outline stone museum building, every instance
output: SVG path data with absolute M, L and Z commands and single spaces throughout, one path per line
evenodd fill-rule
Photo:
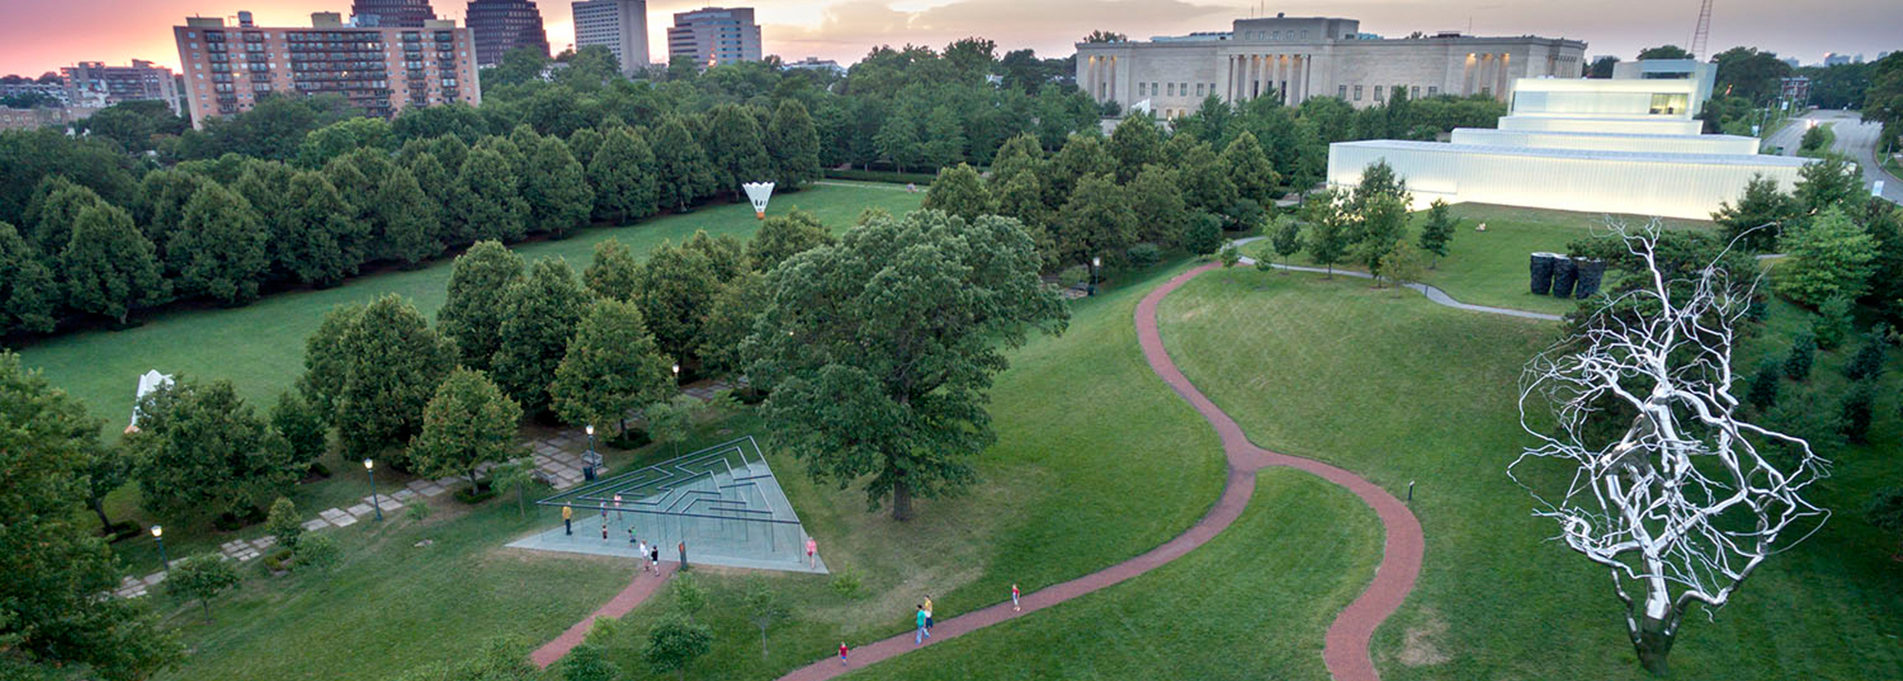
M 1337 96 L 1358 108 L 1383 104 L 1397 89 L 1414 98 L 1442 95 L 1487 95 L 1506 101 L 1516 79 L 1549 76 L 1575 79 L 1581 75 L 1586 45 L 1580 41 L 1533 36 L 1481 37 L 1453 33 L 1387 38 L 1359 32 L 1358 19 L 1283 16 L 1236 20 L 1231 31 L 1123 42 L 1078 43 L 1076 83 L 1099 102 L 1115 101 L 1127 108 L 1146 109 L 1165 119 L 1190 113 L 1211 93 L 1233 103 L 1271 95 L 1292 106 L 1316 96 Z

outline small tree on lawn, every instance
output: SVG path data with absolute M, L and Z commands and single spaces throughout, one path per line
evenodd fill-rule
M 1817 344 L 1813 336 L 1808 333 L 1802 333 L 1794 340 L 1790 351 L 1783 364 L 1785 375 L 1794 380 L 1799 381 L 1807 380 L 1813 365 Z
M 1224 268 L 1230 268 L 1239 263 L 1241 256 L 1240 250 L 1232 243 L 1224 245 L 1218 254 L 1219 260 Z
M 1819 348 L 1825 350 L 1835 350 L 1852 331 L 1853 321 L 1851 316 L 1852 300 L 1846 295 L 1834 295 L 1824 301 L 1818 308 L 1818 314 L 1811 321 L 1811 332 Z
M 1760 363 L 1752 378 L 1748 388 L 1746 400 L 1761 413 L 1768 411 L 1776 405 L 1779 396 L 1782 367 L 1778 361 L 1768 358 Z
M 173 563 L 165 582 L 169 591 L 183 599 L 200 601 L 207 621 L 211 621 L 210 599 L 237 586 L 240 580 L 238 573 L 228 560 L 217 554 L 206 553 L 193 556 Z
M 616 681 L 622 677 L 619 667 L 608 660 L 602 646 L 590 643 L 582 643 L 574 648 L 563 658 L 561 668 L 563 681 Z
M 1897 551 L 1891 556 L 1893 561 L 1903 561 L 1903 487 L 1890 487 L 1879 491 L 1872 497 L 1865 510 L 1865 517 L 1873 525 L 1888 532 L 1897 538 L 1899 542 Z
M 691 622 L 696 621 L 695 616 L 707 606 L 709 597 L 707 591 L 702 587 L 689 575 L 685 574 L 675 579 L 671 589 L 678 612 L 683 615 Z
M 265 525 L 266 532 L 275 537 L 279 545 L 285 548 L 295 548 L 303 531 L 301 518 L 294 502 L 285 497 L 278 497 L 270 507 Z
M 515 492 L 518 502 L 519 517 L 526 517 L 526 491 L 533 483 L 533 462 L 517 459 L 495 467 L 491 472 L 492 488 L 499 493 Z
M 1454 234 L 1459 220 L 1451 216 L 1448 205 L 1442 199 L 1436 199 L 1431 204 L 1419 238 L 1420 249 L 1433 255 L 1428 264 L 1428 269 L 1436 269 L 1439 258 L 1446 256 L 1449 244 Z
M 1183 235 L 1178 239 L 1185 249 L 1194 255 L 1207 256 L 1216 253 L 1222 244 L 1221 221 L 1219 217 L 1208 213 L 1198 213 L 1191 216 L 1185 221 Z
M 1819 306 L 1833 296 L 1859 297 L 1868 290 L 1878 251 L 1875 239 L 1849 218 L 1842 209 L 1834 205 L 1827 208 L 1807 225 L 1799 229 L 1784 231 L 1782 245 L 1787 257 L 1779 261 L 1773 276 L 1774 289 L 1780 294 L 1806 306 Z
M 1397 240 L 1387 254 L 1380 259 L 1380 270 L 1382 277 L 1398 287 L 1417 282 L 1424 278 L 1427 268 L 1423 252 L 1405 240 Z
M 295 549 L 295 559 L 298 565 L 311 567 L 321 570 L 326 570 L 335 565 L 341 558 L 341 548 L 335 539 L 327 534 L 312 534 L 298 538 Z
M 1883 373 L 1887 350 L 1887 341 L 1884 337 L 1885 331 L 1880 328 L 1867 338 L 1866 342 L 1845 366 L 1844 371 L 1847 378 L 1854 381 L 1879 378 Z
M 705 625 L 696 624 L 677 614 L 667 616 L 650 631 L 648 642 L 643 651 L 643 657 L 655 674 L 673 674 L 679 679 L 684 678 L 687 667 L 695 660 L 703 656 L 709 651 L 713 638 L 712 630 Z
M 1303 206 L 1304 221 L 1308 224 L 1305 247 L 1314 261 L 1325 266 L 1328 276 L 1332 278 L 1332 266 L 1343 261 L 1346 257 L 1350 242 L 1350 217 L 1341 204 L 1343 194 L 1340 190 L 1330 189 L 1312 196 Z
M 649 435 L 654 442 L 668 444 L 674 454 L 678 454 L 679 443 L 686 441 L 690 435 L 696 417 L 703 407 L 703 403 L 695 397 L 684 394 L 678 394 L 668 400 L 653 403 L 643 410 Z
M 517 452 L 517 424 L 522 414 L 521 409 L 481 372 L 458 368 L 441 385 L 425 409 L 423 430 L 412 444 L 411 457 L 423 475 L 434 478 L 458 474 L 466 475 L 471 482 L 473 491 L 477 482 L 476 470 L 482 463 L 507 461 Z
M 1841 406 L 1842 424 L 1842 433 L 1849 442 L 1860 444 L 1866 443 L 1873 416 L 1875 395 L 1873 381 L 1858 381 L 1846 392 Z
M 762 579 L 755 577 L 748 582 L 745 598 L 749 618 L 761 632 L 763 658 L 768 657 L 767 634 L 771 626 L 789 615 L 789 610 L 783 598 Z
M 1284 266 L 1288 264 L 1291 257 L 1302 249 L 1303 245 L 1301 224 L 1291 217 L 1285 215 L 1275 218 L 1270 230 L 1270 237 L 1271 245 L 1276 255 L 1282 258 Z

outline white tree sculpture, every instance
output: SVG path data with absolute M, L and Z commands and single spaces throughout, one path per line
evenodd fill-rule
M 1521 383 L 1521 424 L 1541 444 L 1523 451 L 1508 473 L 1537 499 L 1536 516 L 1557 520 L 1565 544 L 1611 570 L 1617 596 L 1625 605 L 1628 631 L 1643 667 L 1661 675 L 1680 622 L 1694 602 L 1717 609 L 1767 557 L 1815 532 L 1829 514 L 1800 496 L 1808 484 L 1827 475 L 1827 462 L 1814 454 L 1806 441 L 1740 420 L 1733 414 L 1741 402 L 1732 395 L 1734 327 L 1747 309 L 1755 283 L 1736 287 L 1715 259 L 1687 280 L 1671 280 L 1661 272 L 1656 251 L 1660 233 L 1657 221 L 1638 229 L 1614 223 L 1611 231 L 1644 266 L 1642 286 L 1612 298 L 1589 323 L 1529 362 Z M 1571 477 L 1562 497 L 1541 494 L 1537 484 Z M 1622 436 L 1603 422 L 1634 415 Z M 1535 470 L 1534 461 L 1558 461 L 1563 471 Z

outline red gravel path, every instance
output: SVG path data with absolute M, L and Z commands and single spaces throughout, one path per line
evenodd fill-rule
M 631 583 L 607 603 L 551 641 L 531 653 L 531 660 L 538 668 L 546 668 L 582 642 L 596 619 L 602 617 L 617 618 L 623 616 L 658 591 L 660 586 L 675 573 L 678 563 L 662 562 L 659 576 L 646 573 L 637 573 Z
M 1212 424 L 1220 436 L 1230 468 L 1223 494 L 1203 518 L 1185 533 L 1146 553 L 1100 571 L 1022 596 L 1023 613 L 1012 613 L 1008 602 L 971 612 L 938 623 L 926 645 L 951 638 L 1120 583 L 1172 561 L 1216 536 L 1239 516 L 1253 493 L 1255 471 L 1266 466 L 1286 466 L 1310 472 L 1353 492 L 1376 511 L 1385 529 L 1384 557 L 1369 588 L 1338 615 L 1325 636 L 1324 661 L 1335 681 L 1359 681 L 1379 679 L 1367 650 L 1373 631 L 1405 600 L 1419 572 L 1425 542 L 1419 524 L 1404 504 L 1380 487 L 1345 470 L 1316 461 L 1269 452 L 1250 443 L 1237 424 L 1196 389 L 1176 367 L 1163 346 L 1155 313 L 1159 301 L 1198 275 L 1217 267 L 1213 262 L 1181 274 L 1146 295 L 1134 312 L 1140 345 L 1153 370 Z M 830 657 L 782 676 L 780 681 L 819 681 L 914 650 L 911 632 L 853 649 L 849 667 Z

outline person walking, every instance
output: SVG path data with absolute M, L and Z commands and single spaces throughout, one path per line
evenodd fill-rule
M 647 542 L 641 541 L 638 545 L 637 559 L 641 562 L 642 571 L 645 573 L 650 571 L 650 567 L 647 559 L 649 554 Z
M 848 662 L 848 654 L 849 650 L 847 644 L 842 641 L 839 647 L 839 658 L 842 666 L 847 666 Z
M 655 573 L 659 575 L 658 560 L 658 542 L 649 546 L 650 554 L 650 566 Z
M 924 605 L 920 604 L 916 613 L 915 618 L 916 629 L 915 634 L 915 646 L 921 645 L 924 639 L 930 638 L 931 634 L 927 625 L 929 617 Z
M 601 537 L 604 542 L 608 541 L 609 537 L 609 525 L 608 518 L 604 512 L 601 525 Z
M 815 557 L 817 544 L 815 539 L 809 536 L 806 542 L 806 552 L 809 563 L 809 568 L 816 567 Z
M 934 608 L 932 599 L 927 593 L 923 600 L 922 609 L 924 616 L 924 625 L 928 632 L 935 624 L 933 617 Z
M 562 518 L 564 522 L 565 530 L 565 535 L 572 536 L 572 527 L 573 511 L 572 506 L 568 504 L 564 504 L 562 511 Z
M 1011 599 L 1013 606 L 1013 611 L 1017 612 L 1021 610 L 1020 601 L 1020 593 L 1018 584 L 1014 582 L 1011 587 Z

